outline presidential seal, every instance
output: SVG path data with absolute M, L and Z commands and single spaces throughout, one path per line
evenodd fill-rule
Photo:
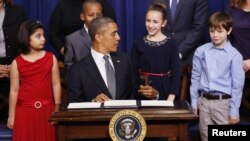
M 122 110 L 118 112 L 112 117 L 112 118 L 109 124 L 109 132 L 110 136 L 113 141 L 143 141 L 143 140 L 145 137 L 147 128 L 146 127 L 146 123 L 144 119 L 138 112 L 131 110 Z

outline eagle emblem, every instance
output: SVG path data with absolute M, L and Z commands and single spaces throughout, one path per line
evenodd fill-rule
M 133 120 L 129 119 L 125 119 L 123 120 L 122 120 L 120 124 L 121 124 L 121 131 L 125 138 L 128 139 L 133 138 L 136 133 L 137 133 L 137 129 L 135 129 L 135 122 Z

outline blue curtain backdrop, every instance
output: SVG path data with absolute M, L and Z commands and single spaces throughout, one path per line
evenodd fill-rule
M 132 47 L 134 39 L 141 38 L 144 34 L 145 36 L 145 28 L 144 23 L 145 17 L 145 13 L 150 3 L 150 0 L 109 0 L 115 11 L 119 28 L 119 33 L 121 37 L 120 50 L 127 52 L 131 52 L 130 51 Z M 48 26 L 50 18 L 50 16 L 56 4 L 59 0 L 14 0 L 14 3 L 22 5 L 25 9 L 29 18 L 31 19 L 35 19 L 40 20 L 44 24 L 46 29 L 46 33 L 48 33 Z M 209 15 L 217 11 L 225 11 L 228 4 L 229 0 L 208 0 L 209 4 Z M 52 51 L 57 54 L 54 49 L 53 50 L 47 41 L 46 49 Z M 48 37 L 47 40 L 48 42 Z

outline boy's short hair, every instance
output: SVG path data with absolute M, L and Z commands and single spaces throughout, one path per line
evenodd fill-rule
M 222 28 L 226 30 L 227 31 L 229 31 L 232 26 L 232 19 L 230 15 L 224 12 L 217 12 L 212 15 L 211 16 L 209 19 L 209 24 L 208 22 L 209 28 L 216 29 L 222 29 Z
M 85 5 L 88 4 L 99 4 L 101 7 L 102 9 L 102 6 L 99 0 L 85 0 L 82 4 L 82 8 L 81 12 L 84 13 L 85 11 Z

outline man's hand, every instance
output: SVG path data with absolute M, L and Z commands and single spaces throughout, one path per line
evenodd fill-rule
M 0 63 L 0 78 L 7 77 L 9 77 L 10 69 L 10 65 L 1 65 Z
M 139 90 L 137 91 L 146 97 L 147 98 L 151 99 L 155 99 L 156 98 L 158 93 L 157 90 L 155 90 L 152 86 L 148 86 L 147 84 L 147 86 L 143 86 L 141 85 Z
M 101 102 L 102 103 L 106 101 L 111 100 L 108 96 L 103 93 L 99 94 L 94 100 L 93 98 L 93 102 Z

